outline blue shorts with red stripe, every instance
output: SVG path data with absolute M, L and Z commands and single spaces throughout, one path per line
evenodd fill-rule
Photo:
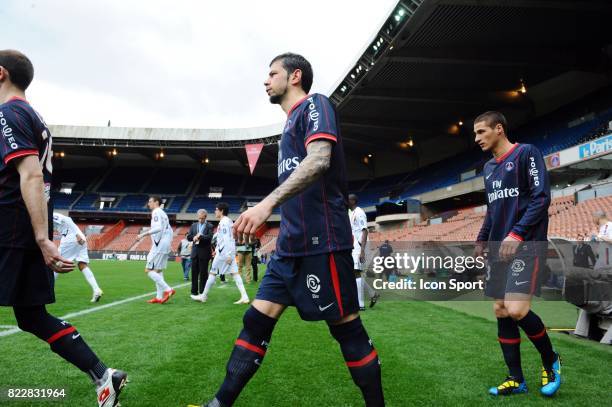
M 302 319 L 308 321 L 336 321 L 347 315 L 358 312 L 358 304 L 356 284 L 353 268 L 353 262 L 350 250 L 317 255 L 298 257 L 281 257 L 276 255 L 272 256 L 255 298 L 289 306 L 295 306 Z
M 534 295 L 539 296 L 541 285 L 540 277 L 542 273 L 541 270 L 545 263 L 545 257 L 537 255 L 521 255 L 509 262 L 491 262 L 487 270 L 487 274 L 485 282 L 485 295 L 497 299 L 504 299 L 507 294 L 523 294 L 532 296 Z

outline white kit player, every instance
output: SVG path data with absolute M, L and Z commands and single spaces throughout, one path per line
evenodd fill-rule
M 151 225 L 150 229 L 138 235 L 138 240 L 150 234 L 152 242 L 152 246 L 147 256 L 147 261 L 145 271 L 148 275 L 156 284 L 156 296 L 146 302 L 154 304 L 157 303 L 162 304 L 166 303 L 176 292 L 164 281 L 163 270 L 167 269 L 168 255 L 171 250 L 171 244 L 173 236 L 173 232 L 167 215 L 161 207 L 161 198 L 157 196 L 153 196 L 149 198 L 147 206 L 152 211 L 151 216 Z
M 236 248 L 235 241 L 233 237 L 233 221 L 228 217 L 229 205 L 223 202 L 216 204 L 215 213 L 216 218 L 220 220 L 217 230 L 216 237 L 216 254 L 213 260 L 209 275 L 203 292 L 199 297 L 199 301 L 206 302 L 209 290 L 214 285 L 217 275 L 222 275 L 231 274 L 241 294 L 241 298 L 233 304 L 249 304 L 250 301 L 245 289 L 242 279 L 239 273 L 235 257 L 236 255 Z
M 359 306 L 361 311 L 365 310 L 364 294 L 364 288 L 368 290 L 368 294 L 370 298 L 370 307 L 374 306 L 378 300 L 379 296 L 372 287 L 368 284 L 363 275 L 365 264 L 365 251 L 367 243 L 368 232 L 367 225 L 367 217 L 363 209 L 357 206 L 358 198 L 355 194 L 348 195 L 349 211 L 349 215 L 353 238 L 353 247 L 352 254 L 357 286 Z
M 98 285 L 93 273 L 89 267 L 89 261 L 86 237 L 70 217 L 57 213 L 53 213 L 53 224 L 54 228 L 61 236 L 59 251 L 61 256 L 77 263 L 80 270 L 93 291 L 91 302 L 98 302 L 102 296 L 103 292 Z M 53 272 L 57 280 L 58 273 Z

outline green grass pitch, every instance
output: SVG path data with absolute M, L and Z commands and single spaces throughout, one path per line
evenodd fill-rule
M 361 315 L 365 325 L 378 350 L 382 363 L 383 383 L 388 406 L 460 406 L 491 405 L 604 406 L 612 401 L 612 351 L 610 347 L 552 332 L 551 337 L 564 362 L 564 383 L 554 401 L 539 396 L 539 356 L 527 339 L 522 344 L 524 369 L 530 390 L 528 394 L 495 400 L 487 395 L 487 388 L 504 378 L 506 372 L 496 338 L 496 326 L 491 315 L 491 304 L 486 302 L 431 303 L 416 301 L 384 301 Z M 231 304 L 240 297 L 232 283 L 221 289 L 217 283 L 205 304 L 192 302 L 187 285 L 177 289 L 177 294 L 166 306 L 147 304 L 144 298 L 73 317 L 70 321 L 107 365 L 129 372 L 130 382 L 121 398 L 123 407 L 185 406 L 190 403 L 198 404 L 213 396 L 224 376 L 226 361 L 242 323 L 242 315 L 246 307 Z M 243 392 L 236 406 L 363 406 L 360 393 L 351 380 L 338 347 L 324 323 L 309 323 L 301 321 L 294 309 L 289 309 L 278 324 L 262 367 Z M 65 388 L 69 394 L 63 402 L 8 401 L 0 397 L 0 406 L 96 406 L 94 389 L 88 378 L 49 350 L 47 345 L 30 335 L 21 332 L 0 338 L 0 388 Z M 151 292 L 155 286 L 143 273 L 144 262 L 93 261 L 92 268 L 105 294 L 100 304 L 89 304 L 91 290 L 78 270 L 59 278 L 56 286 L 57 302 L 47 308 L 57 317 Z M 576 314 L 572 307 L 564 303 L 538 303 L 534 306 L 546 322 L 556 327 L 572 326 Z M 172 262 L 165 274 L 171 285 L 183 284 L 180 264 Z M 0 307 L 0 330 L 15 324 L 11 308 Z M 256 293 L 256 284 L 246 287 L 252 299 Z

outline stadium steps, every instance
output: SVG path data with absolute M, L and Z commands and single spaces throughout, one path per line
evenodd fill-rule
M 82 199 L 81 198 L 84 194 L 84 192 L 80 192 L 78 196 L 73 201 L 70 205 L 68 209 L 69 211 L 72 210 L 78 200 Z
M 85 193 L 95 192 L 97 193 L 99 187 L 104 183 L 106 179 L 109 175 L 111 173 L 112 167 L 108 167 L 97 180 L 94 180 L 85 191 Z
M 585 236 L 590 236 L 598 233 L 598 227 L 594 224 L 592 216 L 593 212 L 597 210 L 601 210 L 608 213 L 612 207 L 612 196 L 607 196 L 586 200 L 573 206 L 569 206 L 566 210 L 553 214 L 550 218 L 549 227 L 549 236 L 561 237 L 573 240 Z
M 374 180 L 375 179 L 369 179 L 362 185 L 358 192 L 364 191 Z
M 156 175 L 159 171 L 160 170 L 157 166 L 156 168 L 154 168 L 148 179 L 148 180 L 143 183 L 142 183 L 141 187 L 138 191 L 139 195 L 145 192 L 146 190 L 155 179 Z
M 186 213 L 198 191 L 199 186 L 206 170 L 200 170 L 194 178 L 188 189 L 188 197 L 181 209 L 179 213 Z
M 246 187 L 248 180 L 248 176 L 245 176 L 241 181 L 241 183 L 239 187 L 236 195 L 241 196 L 245 195 L 244 194 L 244 191 Z
M 260 241 L 261 247 L 260 245 L 259 253 L 262 254 L 270 253 L 271 251 L 275 249 L 276 245 L 277 238 L 280 232 L 280 228 L 277 227 L 267 230 L 261 238 Z
M 142 226 L 132 226 L 127 227 L 123 229 L 119 235 L 115 237 L 112 241 L 107 244 L 104 250 L 123 251 L 127 251 L 133 246 L 136 241 L 136 237 L 142 228 Z
M 114 207 L 110 209 L 114 209 L 120 206 L 121 202 L 127 196 L 125 195 L 119 195 L 114 203 Z
M 91 250 L 102 250 L 112 242 L 117 236 L 121 235 L 125 227 L 125 223 L 122 219 L 114 225 L 106 230 L 106 231 L 88 238 L 88 245 Z

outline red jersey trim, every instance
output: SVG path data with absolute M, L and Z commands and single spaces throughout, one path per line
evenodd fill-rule
M 513 147 L 500 157 L 496 158 L 496 162 L 499 163 L 505 160 L 519 145 L 519 143 L 515 143 L 514 145 L 513 143 Z
M 508 234 L 508 238 L 509 237 L 519 241 L 524 241 L 524 239 L 519 235 L 513 232 L 511 232 Z
M 325 133 L 319 133 L 309 136 L 305 141 L 305 146 L 306 146 L 311 142 L 315 140 L 321 139 L 325 139 L 330 140 L 334 142 L 337 142 L 337 137 L 331 134 Z
M 294 104 L 288 112 L 287 115 L 288 116 L 304 101 L 309 97 L 312 95 L 306 95 L 306 96 L 302 98 Z
M 7 155 L 4 159 L 4 163 L 7 164 L 12 160 L 19 157 L 31 155 L 37 155 L 37 157 L 39 153 L 38 150 L 19 150 L 21 151 L 16 151 Z
M 10 98 L 7 102 L 9 102 L 15 100 L 19 100 L 25 102 L 29 104 L 29 102 L 25 99 L 18 96 L 14 96 Z

